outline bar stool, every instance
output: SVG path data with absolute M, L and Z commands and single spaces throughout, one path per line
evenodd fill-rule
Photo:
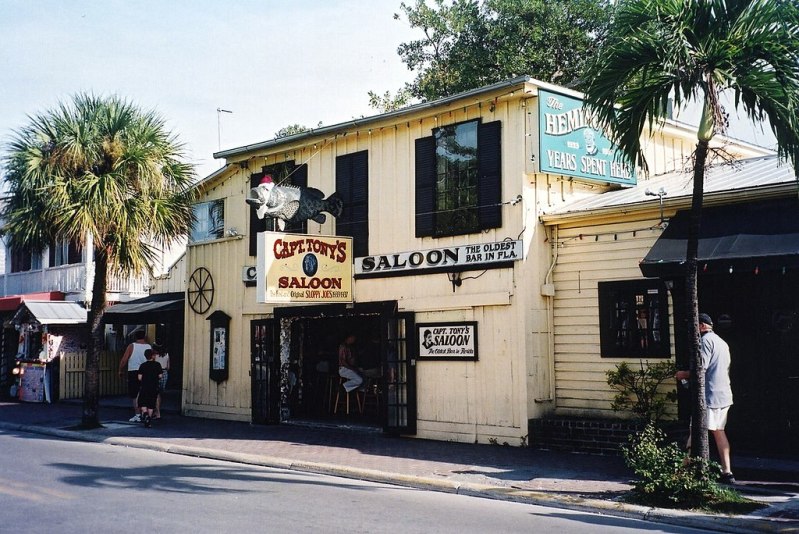
M 339 376 L 339 384 L 336 393 L 336 398 L 333 407 L 333 413 L 336 414 L 340 404 L 344 402 L 347 416 L 350 414 L 350 397 L 354 394 L 359 413 L 363 414 L 363 407 L 361 393 L 358 389 L 348 392 L 344 388 L 344 384 L 348 379 Z M 343 399 L 341 393 L 344 392 Z
M 381 393 L 377 381 L 372 378 L 367 378 L 366 386 L 363 392 L 362 405 L 362 413 L 366 412 L 367 405 L 373 406 L 375 410 L 375 415 L 379 415 L 380 411 Z

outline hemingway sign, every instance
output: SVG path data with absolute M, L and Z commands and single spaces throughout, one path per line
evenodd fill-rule
M 451 322 L 449 323 L 417 323 L 417 331 L 419 358 L 430 359 L 465 360 L 477 360 L 477 322 Z
M 352 237 L 298 235 L 275 232 L 263 232 L 258 234 L 258 267 L 256 271 L 256 301 L 260 303 L 327 303 L 352 302 Z
M 635 185 L 637 181 L 633 166 L 625 159 L 618 158 L 615 148 L 602 132 L 591 124 L 584 108 L 582 100 L 539 89 L 538 97 L 539 105 L 540 172 L 567 175 L 595 181 Z
M 507 240 L 505 241 L 448 247 L 355 258 L 354 270 L 356 278 L 375 276 L 413 275 L 422 272 L 437 272 L 450 271 L 454 268 L 471 267 L 480 267 L 484 268 L 501 267 L 508 263 L 522 259 L 522 240 Z

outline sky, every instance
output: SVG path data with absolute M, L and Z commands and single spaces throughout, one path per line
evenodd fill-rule
M 420 37 L 420 32 L 409 27 L 405 20 L 394 20 L 400 0 L 0 0 L 0 143 L 6 144 L 13 131 L 29 123 L 29 116 L 45 112 L 81 92 L 125 97 L 145 110 L 156 110 L 185 146 L 188 161 L 194 163 L 201 178 L 220 168 L 223 161 L 212 158 L 215 151 L 273 139 L 278 130 L 293 123 L 315 128 L 320 122 L 326 126 L 377 113 L 368 103 L 368 91 L 395 91 L 414 78 L 397 54 L 398 45 Z
M 397 54 L 398 45 L 423 37 L 420 30 L 410 28 L 405 20 L 394 20 L 400 0 L 0 0 L 0 144 L 7 143 L 13 131 L 29 123 L 28 117 L 51 109 L 80 92 L 123 96 L 146 110 L 156 110 L 186 148 L 187 160 L 195 164 L 200 179 L 222 167 L 222 160 L 214 160 L 213 152 L 273 139 L 278 130 L 288 125 L 327 126 L 378 113 L 368 105 L 368 91 L 395 91 L 414 78 Z M 733 136 L 768 146 L 773 145 L 746 120 L 743 127 L 731 130 Z M 688 123 L 696 112 L 680 116 Z

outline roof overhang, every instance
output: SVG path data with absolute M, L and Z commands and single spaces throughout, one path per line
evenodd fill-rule
M 700 273 L 743 272 L 756 272 L 799 267 L 799 199 L 794 197 L 710 207 L 702 210 L 697 259 Z M 677 212 L 644 259 L 640 263 L 641 272 L 648 277 L 672 278 L 684 276 L 690 211 L 685 210 Z
M 4 297 L 0 297 L 0 312 L 16 311 L 22 302 L 31 300 L 46 301 L 63 301 L 65 297 L 65 293 L 58 291 L 54 291 L 50 292 L 31 293 L 20 295 L 13 295 Z
M 41 301 L 25 300 L 20 306 L 13 318 L 12 322 L 17 325 L 25 323 L 37 323 L 41 325 L 74 325 L 85 324 L 87 321 L 87 310 L 76 302 L 68 301 Z
M 103 322 L 115 324 L 154 324 L 178 322 L 183 322 L 185 296 L 183 292 L 174 292 L 150 295 L 146 297 L 114 305 L 107 308 L 103 316 Z

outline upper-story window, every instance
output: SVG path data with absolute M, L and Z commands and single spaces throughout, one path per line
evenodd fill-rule
M 222 238 L 224 235 L 225 217 L 224 210 L 224 199 L 216 199 L 218 200 L 209 201 L 196 204 L 193 207 L 195 218 L 195 222 L 192 227 L 190 238 L 190 242 L 199 242 Z
M 360 151 L 350 154 L 343 155 L 336 158 L 336 190 L 343 202 L 343 209 L 341 214 L 336 220 L 336 235 L 353 237 L 353 257 L 361 257 L 369 255 L 369 206 L 368 199 L 369 195 L 368 186 L 369 173 L 368 168 L 368 151 Z
M 60 240 L 49 245 L 49 266 L 51 267 L 74 264 L 81 263 L 82 259 L 82 255 L 80 246 L 76 241 Z
M 433 129 L 433 136 L 417 139 L 416 144 L 416 236 L 447 236 L 474 233 L 490 228 L 501 227 L 501 126 L 499 121 L 485 123 L 475 120 Z
M 42 267 L 42 254 L 39 252 L 35 252 L 28 248 L 13 248 L 9 250 L 11 258 L 10 267 L 10 273 L 24 272 L 34 270 L 40 270 Z
M 307 187 L 308 168 L 306 163 L 297 167 L 292 159 L 285 162 L 264 166 L 261 172 L 252 175 L 250 179 L 250 187 L 257 187 L 265 175 L 270 175 L 274 183 L 280 185 L 291 185 L 299 187 Z M 307 221 L 285 222 L 268 217 L 261 219 L 257 218 L 256 208 L 251 207 L 250 212 L 249 256 L 257 256 L 257 233 L 265 231 L 283 231 L 289 233 L 307 233 Z

